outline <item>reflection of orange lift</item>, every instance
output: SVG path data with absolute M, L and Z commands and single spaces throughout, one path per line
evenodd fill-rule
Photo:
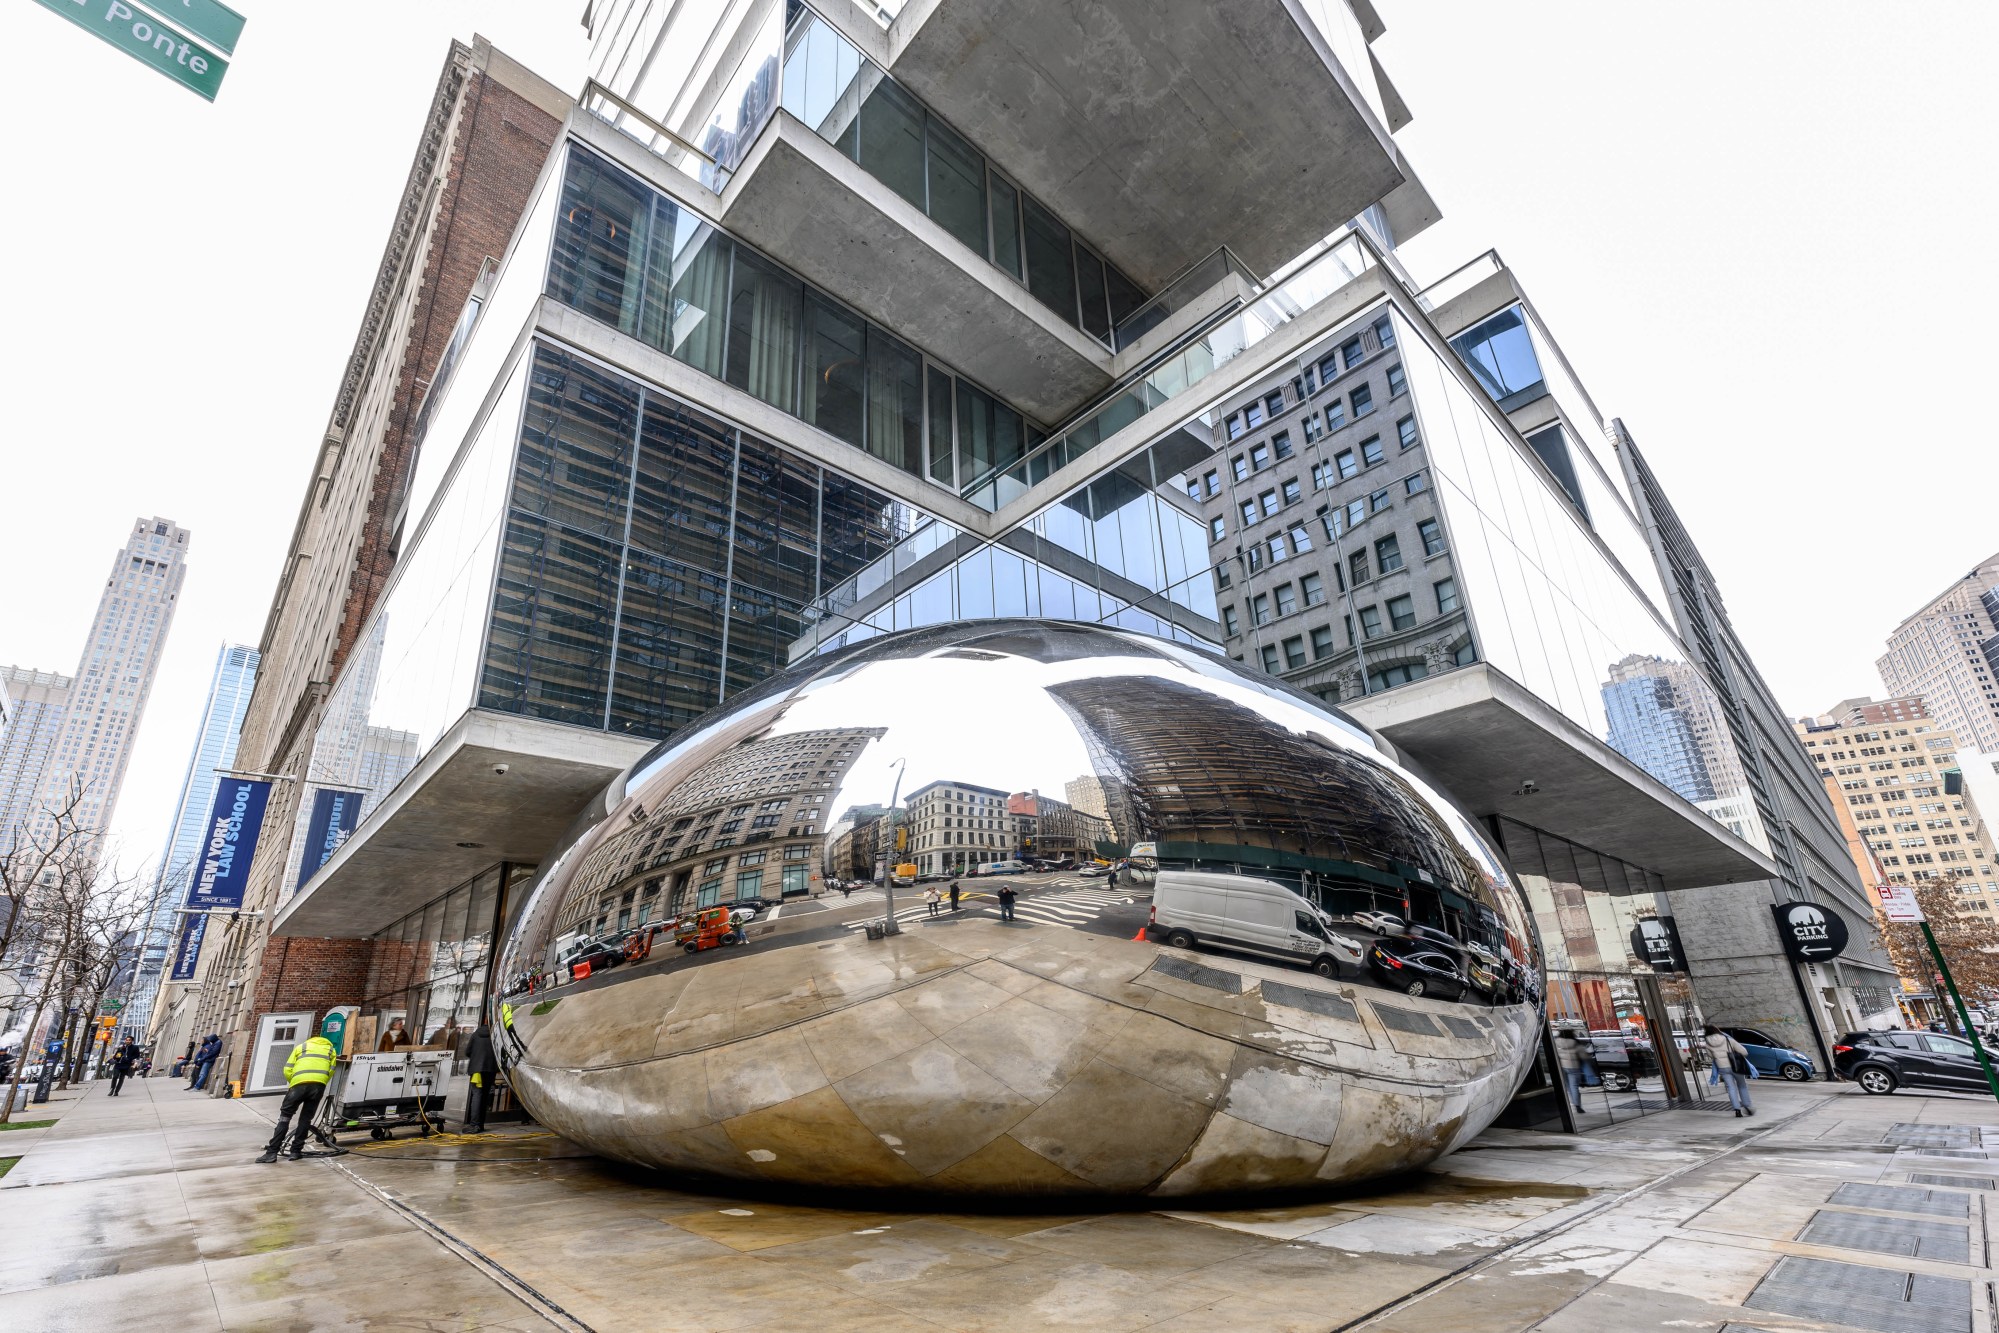
M 623 952 L 627 962 L 639 962 L 649 957 L 655 939 L 677 928 L 678 923 L 664 921 L 651 924 L 638 930 L 625 944 Z
M 735 942 L 735 930 L 730 909 L 726 907 L 713 907 L 701 910 L 684 919 L 676 932 L 675 941 L 689 954 Z

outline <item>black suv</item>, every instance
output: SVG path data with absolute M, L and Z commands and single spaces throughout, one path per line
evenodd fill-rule
M 1959 1037 L 1926 1032 L 1894 1031 L 1853 1032 L 1841 1037 L 1833 1049 L 1834 1067 L 1841 1077 L 1855 1081 L 1869 1094 L 1886 1094 L 1902 1087 L 1979 1093 L 1990 1090 L 1971 1043 Z

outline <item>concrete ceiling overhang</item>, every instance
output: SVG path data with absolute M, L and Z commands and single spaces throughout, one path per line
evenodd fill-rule
M 1669 890 L 1775 878 L 1782 872 L 1773 861 L 1507 676 L 1483 662 L 1340 705 L 1343 711 L 1375 730 L 1477 816 L 1505 816 L 1659 874 Z
M 651 749 L 655 742 L 476 709 L 467 713 L 422 759 L 303 889 L 280 909 L 272 927 L 275 935 L 361 938 L 372 934 L 500 860 L 537 863 L 551 851 L 576 815 L 618 774 Z
M 1258 274 L 1271 272 L 1404 183 L 1405 174 L 1387 132 L 1368 111 L 1313 25 L 1287 0 L 1091 0 L 911 0 L 889 32 L 889 71 L 1137 282 L 1153 290 L 1224 243 Z
M 722 222 L 736 234 L 785 262 L 801 275 L 1045 423 L 1060 422 L 1112 385 L 1113 357 L 1109 350 L 1044 307 L 1016 282 L 784 111 L 773 115 L 722 193 Z

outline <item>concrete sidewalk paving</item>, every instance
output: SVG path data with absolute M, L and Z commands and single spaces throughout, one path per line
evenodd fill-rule
M 1999 1155 L 1999 1106 L 1970 1097 L 1874 1097 L 1824 1085 L 1758 1084 L 1758 1118 L 1669 1111 L 1581 1137 L 1495 1130 L 1427 1171 L 1328 1199 L 1271 1208 L 1081 1208 L 971 1213 L 937 1211 L 934 1201 L 812 1200 L 766 1194 L 703 1194 L 590 1157 L 540 1130 L 363 1145 L 347 1157 L 255 1165 L 275 1101 L 216 1101 L 152 1079 L 112 1101 L 93 1091 L 49 1130 L 0 1185 L 0 1328 L 98 1330 L 135 1315 L 171 1329 L 632 1329 L 995 1330 L 1038 1329 L 1448 1330 L 1865 1329 L 1881 1333 L 1993 1333 L 1987 1223 L 1999 1162 L 1985 1157 L 1986 1128 Z

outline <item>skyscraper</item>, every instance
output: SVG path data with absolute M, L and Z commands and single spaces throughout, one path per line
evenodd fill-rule
M 1889 637 L 1887 651 L 1875 664 L 1891 696 L 1920 695 L 1932 719 L 1954 734 L 1967 751 L 1999 755 L 1999 553 L 1989 557 L 1901 622 Z
M 66 712 L 73 680 L 66 675 L 10 666 L 0 668 L 0 687 L 8 697 L 8 717 L 4 732 L 0 732 L 0 855 L 13 844 L 13 835 L 39 808 L 42 788 Z
M 82 828 L 101 834 L 111 822 L 131 752 L 171 624 L 185 572 L 189 533 L 165 518 L 135 519 L 127 540 L 113 560 L 76 672 L 61 703 L 62 719 L 36 780 L 28 780 L 25 749 L 9 806 L 0 810 L 0 840 L 10 839 L 15 829 L 46 827 L 47 811 L 78 792 L 75 820 Z M 50 677 L 43 708 L 56 707 L 59 677 Z
M 157 903 L 144 940 L 128 1004 L 121 1014 L 121 1031 L 135 1035 L 145 1031 L 164 970 L 176 909 L 182 907 L 210 812 L 218 769 L 227 769 L 234 761 L 241 723 L 255 678 L 258 655 L 253 647 L 225 644 L 219 650 L 195 742 L 177 800 L 171 832 L 155 872 Z

